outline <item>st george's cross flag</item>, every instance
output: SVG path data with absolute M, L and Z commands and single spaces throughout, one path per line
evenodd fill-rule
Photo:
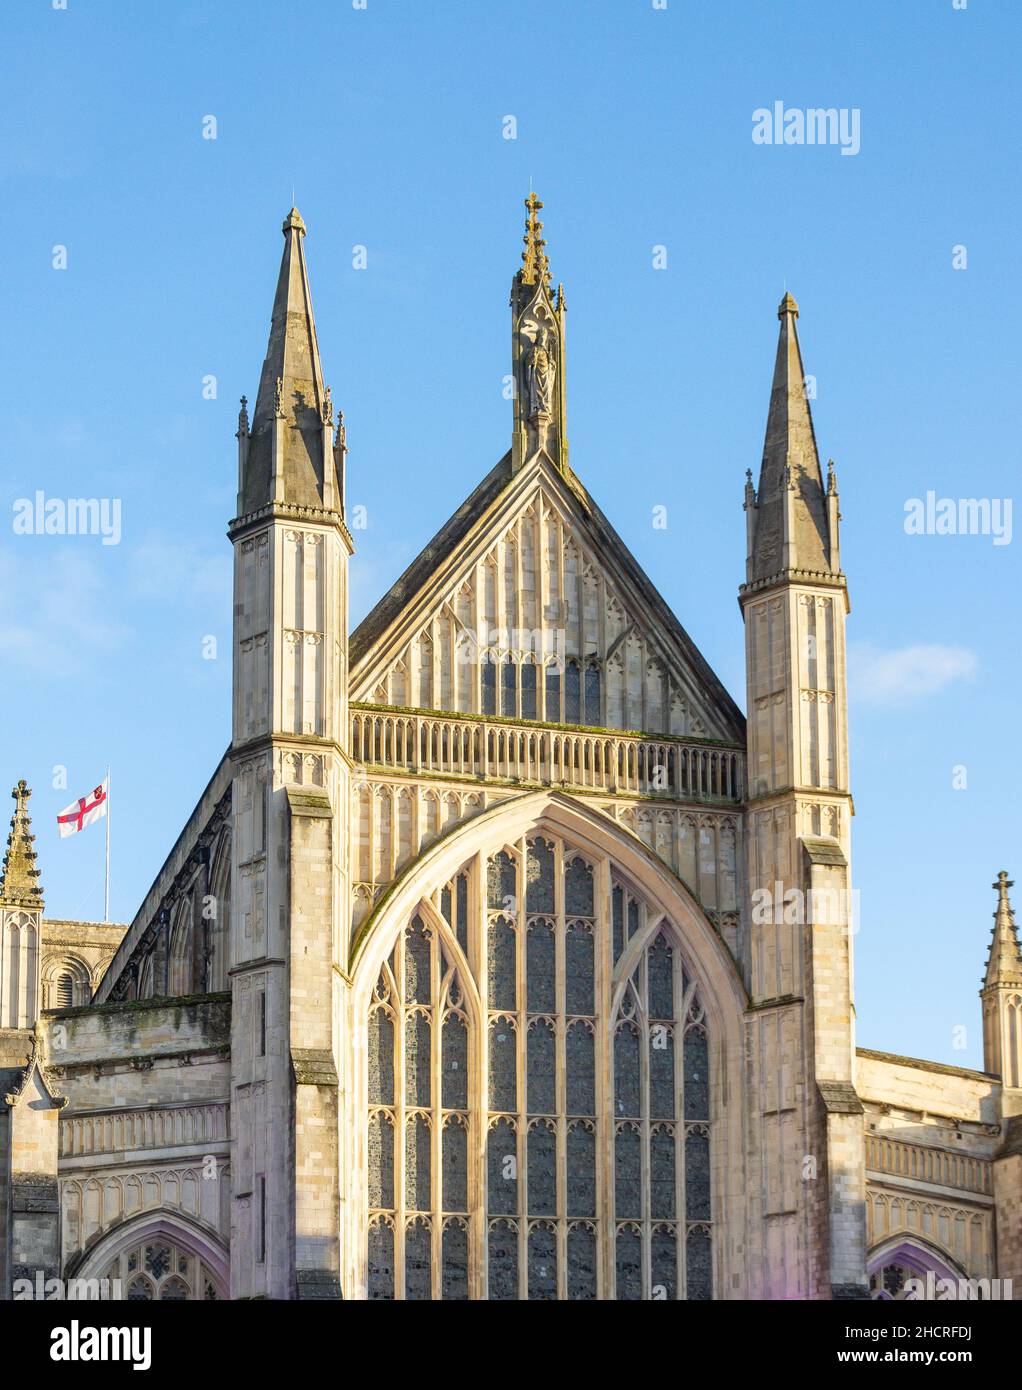
M 87 795 L 78 799 L 58 814 L 57 819 L 60 837 L 64 838 L 80 831 L 87 826 L 107 815 L 108 791 L 108 777 Z

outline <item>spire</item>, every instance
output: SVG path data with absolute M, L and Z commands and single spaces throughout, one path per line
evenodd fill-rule
M 544 204 L 533 191 L 524 201 L 527 215 L 521 266 L 514 278 L 511 294 L 514 386 L 514 428 L 511 465 L 516 472 L 530 459 L 541 453 L 563 472 L 567 469 L 566 419 L 564 377 L 564 354 L 566 307 L 563 285 L 558 285 L 555 301 L 542 223 L 537 216 Z
M 41 873 L 36 867 L 36 856 L 33 847 L 35 837 L 31 832 L 27 804 L 31 791 L 23 778 L 10 793 L 16 802 L 0 879 L 0 905 L 39 908 L 43 906 L 42 890 L 38 882 Z
M 786 292 L 777 310 L 780 325 L 756 507 L 747 581 L 762 581 L 789 570 L 838 573 L 836 483 L 826 489 L 821 471 L 796 325 L 800 311 L 794 297 Z
M 534 192 L 530 192 L 524 203 L 527 210 L 526 231 L 523 240 L 526 248 L 522 254 L 523 268 L 521 273 L 523 285 L 532 285 L 542 283 L 549 289 L 551 281 L 549 262 L 545 249 L 546 243 L 542 235 L 543 225 L 537 215 L 544 205 Z
M 294 206 L 283 222 L 284 247 L 272 311 L 269 339 L 247 444 L 242 452 L 243 477 L 239 481 L 239 517 L 273 502 L 333 509 L 336 493 L 333 476 L 332 449 L 324 450 L 325 430 L 333 409 L 323 379 L 304 246 L 307 226 Z M 247 416 L 243 409 L 238 431 L 243 437 L 247 430 Z
M 997 908 L 994 914 L 994 926 L 984 981 L 984 989 L 1004 985 L 1015 987 L 1022 987 L 1022 956 L 1008 890 L 1014 886 L 1006 871 L 1001 871 L 992 887 L 998 894 Z

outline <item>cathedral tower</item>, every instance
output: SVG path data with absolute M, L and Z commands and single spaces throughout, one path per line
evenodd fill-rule
M 304 250 L 305 224 L 294 207 L 283 224 L 284 246 L 267 348 L 251 427 L 243 397 L 238 430 L 238 514 L 228 529 L 235 551 L 233 678 L 233 844 L 231 945 L 232 1035 L 232 1297 L 332 1297 L 338 1294 L 337 1048 L 334 993 L 340 925 L 348 916 L 347 855 L 349 778 L 347 683 L 348 559 L 354 547 L 344 519 L 344 431 L 323 381 Z
M 861 1106 L 853 1086 L 854 1047 L 849 872 L 851 799 L 848 784 L 845 654 L 846 581 L 840 567 L 838 495 L 832 467 L 825 483 L 819 462 L 796 326 L 798 306 L 788 293 L 779 305 L 780 330 L 758 489 L 746 482 L 747 577 L 739 595 L 746 629 L 749 809 L 748 841 L 752 1015 L 750 1045 L 755 1073 L 749 1089 L 760 1113 L 753 1125 L 753 1227 L 763 1230 L 760 1297 L 855 1296 L 861 1286 L 865 1244 Z

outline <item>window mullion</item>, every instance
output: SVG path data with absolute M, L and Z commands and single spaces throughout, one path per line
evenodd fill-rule
M 604 859 L 598 862 L 594 876 L 594 909 L 596 913 L 594 949 L 594 1004 L 596 1015 L 594 1022 L 595 1104 L 596 1230 L 597 1299 L 609 1299 L 614 1291 L 614 1264 L 616 1241 L 613 1211 L 614 1136 L 613 1077 L 613 1054 L 614 1020 L 609 1017 L 613 990 L 613 885 L 610 860 Z
M 684 1048 L 685 1026 L 689 1003 L 686 997 L 684 972 L 679 952 L 676 948 L 673 952 L 673 974 L 675 1085 L 675 1195 L 677 1281 L 677 1298 L 684 1301 L 687 1297 L 687 1220 L 685 1182 L 685 1101 Z
M 394 1197 L 394 1300 L 405 1300 L 405 1224 L 406 1218 L 405 1163 L 407 1135 L 405 1059 L 407 1018 L 405 1006 L 404 929 L 398 935 L 394 952 L 394 977 L 395 981 L 394 1018 L 395 1045 L 394 1049 Z
M 440 936 L 432 924 L 429 928 L 431 941 L 430 958 L 430 1054 L 431 1174 L 432 1237 L 431 1286 L 434 1300 L 442 1298 L 442 1212 L 443 1208 L 442 1167 L 443 1122 L 441 1081 L 442 1009 L 440 990 L 442 975 L 442 956 Z
M 636 1020 L 639 1032 L 640 1108 L 640 1238 L 642 1298 L 651 1299 L 651 1268 L 650 1257 L 651 1235 L 650 1206 L 650 1118 L 651 1108 L 650 1085 L 650 1037 L 648 971 L 648 944 L 639 960 L 639 990 L 640 1002 Z
M 474 1053 L 475 1075 L 470 1072 L 468 1097 L 469 1107 L 468 1153 L 469 1157 L 469 1240 L 470 1296 L 483 1301 L 488 1295 L 488 1229 L 486 1187 L 489 1097 L 488 1054 L 489 1030 L 488 1001 L 488 967 L 486 943 L 488 921 L 486 859 L 482 852 L 476 855 L 470 880 L 468 940 L 470 969 L 474 970 L 480 1006 L 480 1017 Z
M 526 957 L 525 906 L 527 886 L 527 844 L 524 835 L 517 843 L 515 911 L 515 982 L 516 1108 L 516 1140 L 518 1229 L 518 1283 L 520 1300 L 528 1300 L 528 1129 L 527 1062 Z

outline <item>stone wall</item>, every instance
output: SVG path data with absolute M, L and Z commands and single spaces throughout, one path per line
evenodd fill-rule
M 226 1248 L 229 1226 L 230 999 L 225 995 L 205 995 L 171 1000 L 138 1001 L 47 1013 L 43 1021 L 51 1074 L 69 1100 L 61 1119 L 59 1168 L 64 1271 L 75 1271 L 115 1231 L 147 1213 L 183 1219 Z
M 898 1234 L 912 1238 L 951 1258 L 971 1278 L 991 1278 L 998 1274 L 994 1207 L 993 1158 L 1001 1144 L 1000 1085 L 996 1076 L 860 1049 L 857 1054 L 856 1085 L 865 1106 L 868 1248 L 873 1251 Z

